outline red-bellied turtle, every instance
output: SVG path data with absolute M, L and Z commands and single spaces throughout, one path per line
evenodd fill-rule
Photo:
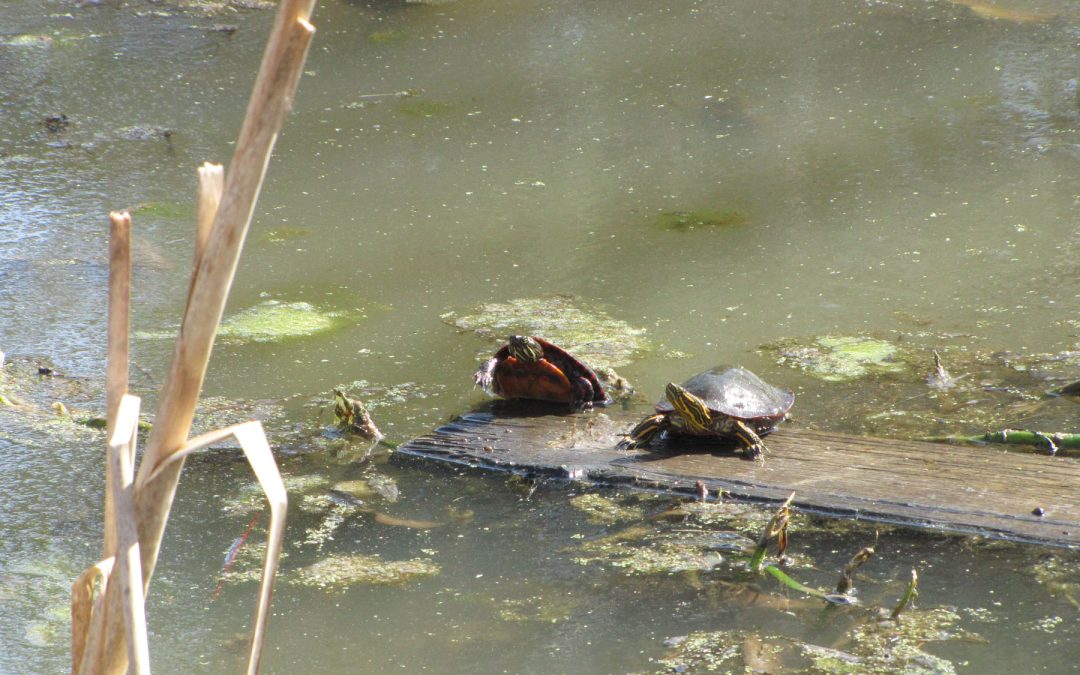
M 662 431 L 686 435 L 736 439 L 749 457 L 756 458 L 766 449 L 760 437 L 774 430 L 779 422 L 785 419 L 794 401 L 794 393 L 770 385 L 751 372 L 741 367 L 718 367 L 697 375 L 680 385 L 668 383 L 664 397 L 656 404 L 656 414 L 649 416 L 637 425 L 618 446 L 623 449 L 647 446 Z
M 607 394 L 593 371 L 563 349 L 541 338 L 515 335 L 491 358 L 484 362 L 474 375 L 475 383 L 491 393 L 508 398 L 520 398 L 569 403 L 572 408 L 578 409 L 608 402 Z

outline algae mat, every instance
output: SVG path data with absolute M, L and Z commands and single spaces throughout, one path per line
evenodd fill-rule
M 1080 548 L 1080 461 L 1072 458 L 1033 455 L 994 448 L 976 448 L 838 434 L 785 426 L 765 439 L 770 451 L 763 463 L 742 459 L 729 445 L 668 439 L 647 450 L 619 451 L 613 446 L 640 416 L 608 409 L 569 415 L 554 409 L 498 401 L 486 410 L 472 413 L 398 447 L 396 454 L 526 475 L 694 494 L 696 481 L 738 499 L 780 502 L 795 491 L 795 506 L 809 513 L 1060 546 Z

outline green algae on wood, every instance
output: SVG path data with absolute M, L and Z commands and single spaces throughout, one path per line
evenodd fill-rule
M 592 368 L 618 367 L 631 362 L 652 349 L 644 329 L 637 328 L 600 310 L 583 308 L 568 296 L 554 295 L 532 298 L 521 298 L 503 302 L 485 303 L 469 314 L 451 312 L 441 315 L 444 321 L 461 329 L 474 331 L 484 337 L 502 341 L 512 334 L 540 336 L 556 344 L 582 360 Z

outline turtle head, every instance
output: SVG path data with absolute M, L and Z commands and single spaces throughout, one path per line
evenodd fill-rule
M 509 339 L 509 347 L 510 355 L 517 359 L 527 362 L 532 362 L 539 361 L 543 356 L 543 348 L 536 340 L 528 336 L 512 335 Z
M 668 383 L 665 392 L 666 398 L 680 415 L 685 419 L 690 428 L 696 431 L 704 432 L 708 430 L 712 416 L 706 403 L 699 397 L 693 394 L 683 387 L 674 383 Z

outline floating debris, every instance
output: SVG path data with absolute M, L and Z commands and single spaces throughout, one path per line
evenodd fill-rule
M 169 140 L 176 134 L 175 130 L 162 127 L 134 126 L 119 128 L 115 132 L 115 136 L 121 140 L 132 141 L 147 141 L 159 139 Z
M 42 124 L 46 132 L 54 134 L 61 133 L 70 125 L 71 121 L 66 114 L 62 113 L 45 116 L 42 120 Z
M 352 586 L 364 584 L 402 584 L 422 578 L 436 575 L 441 572 L 440 566 L 431 560 L 424 558 L 415 558 L 410 560 L 384 561 L 377 555 L 353 554 L 333 554 L 295 572 L 285 577 L 288 582 L 297 585 L 319 588 L 332 592 L 340 592 Z
M 655 221 L 657 227 L 666 230 L 680 232 L 686 232 L 698 229 L 710 229 L 730 227 L 744 225 L 747 221 L 747 217 L 741 212 L 732 210 L 724 211 L 679 211 L 662 213 Z
M 666 644 L 674 648 L 672 652 L 657 660 L 664 672 L 673 673 L 720 672 L 784 672 L 784 668 L 774 669 L 750 669 L 748 654 L 744 654 L 744 648 L 751 639 L 758 659 L 764 658 L 764 652 L 768 652 L 774 660 L 784 650 L 787 640 L 783 638 L 764 638 L 744 631 L 734 630 L 730 631 L 694 632 L 689 635 L 667 639 Z
M 396 502 L 400 496 L 400 491 L 396 482 L 390 477 L 380 474 L 372 474 L 366 478 L 343 481 L 333 484 L 331 491 L 341 493 L 360 501 L 383 500 L 387 502 Z
M 600 546 L 594 545 L 587 548 L 595 550 L 595 554 L 578 556 L 573 560 L 582 565 L 601 563 L 631 575 L 664 575 L 692 571 L 709 571 L 724 563 L 724 558 L 720 553 L 710 550 L 708 546 L 698 541 L 690 541 L 682 542 L 674 540 L 649 543 L 642 546 L 632 546 L 622 542 L 613 542 Z
M 403 101 L 399 104 L 397 109 L 399 113 L 410 116 L 428 118 L 443 114 L 451 110 L 452 106 L 447 103 L 439 101 L 428 101 L 410 98 Z
M 404 41 L 410 36 L 407 31 L 400 29 L 388 29 L 370 33 L 366 36 L 368 41 L 375 44 L 396 44 Z
M 21 47 L 44 48 L 50 47 L 53 43 L 53 39 L 51 36 L 42 34 L 19 34 L 21 35 L 0 36 L 0 46 L 11 47 Z
M 554 599 L 549 596 L 534 595 L 521 599 L 507 599 L 499 603 L 497 615 L 501 621 L 516 623 L 529 623 L 556 624 L 570 620 L 583 601 L 581 597 L 573 594 L 560 594 Z
M 1057 552 L 1049 553 L 1043 556 L 1031 566 L 1030 570 L 1036 581 L 1045 588 L 1053 596 L 1063 598 L 1075 608 L 1080 610 L 1080 556 L 1075 552 Z
M 622 521 L 631 520 L 641 520 L 644 516 L 644 511 L 639 507 L 622 505 L 612 499 L 596 493 L 587 493 L 570 498 L 569 503 L 577 509 L 585 513 L 589 522 L 596 524 L 611 524 Z
M 418 529 L 422 530 L 433 529 L 445 526 L 448 523 L 441 521 L 437 521 L 417 519 L 411 519 L 396 517 L 380 512 L 376 512 L 373 520 L 377 523 L 397 527 L 403 527 L 411 529 Z

